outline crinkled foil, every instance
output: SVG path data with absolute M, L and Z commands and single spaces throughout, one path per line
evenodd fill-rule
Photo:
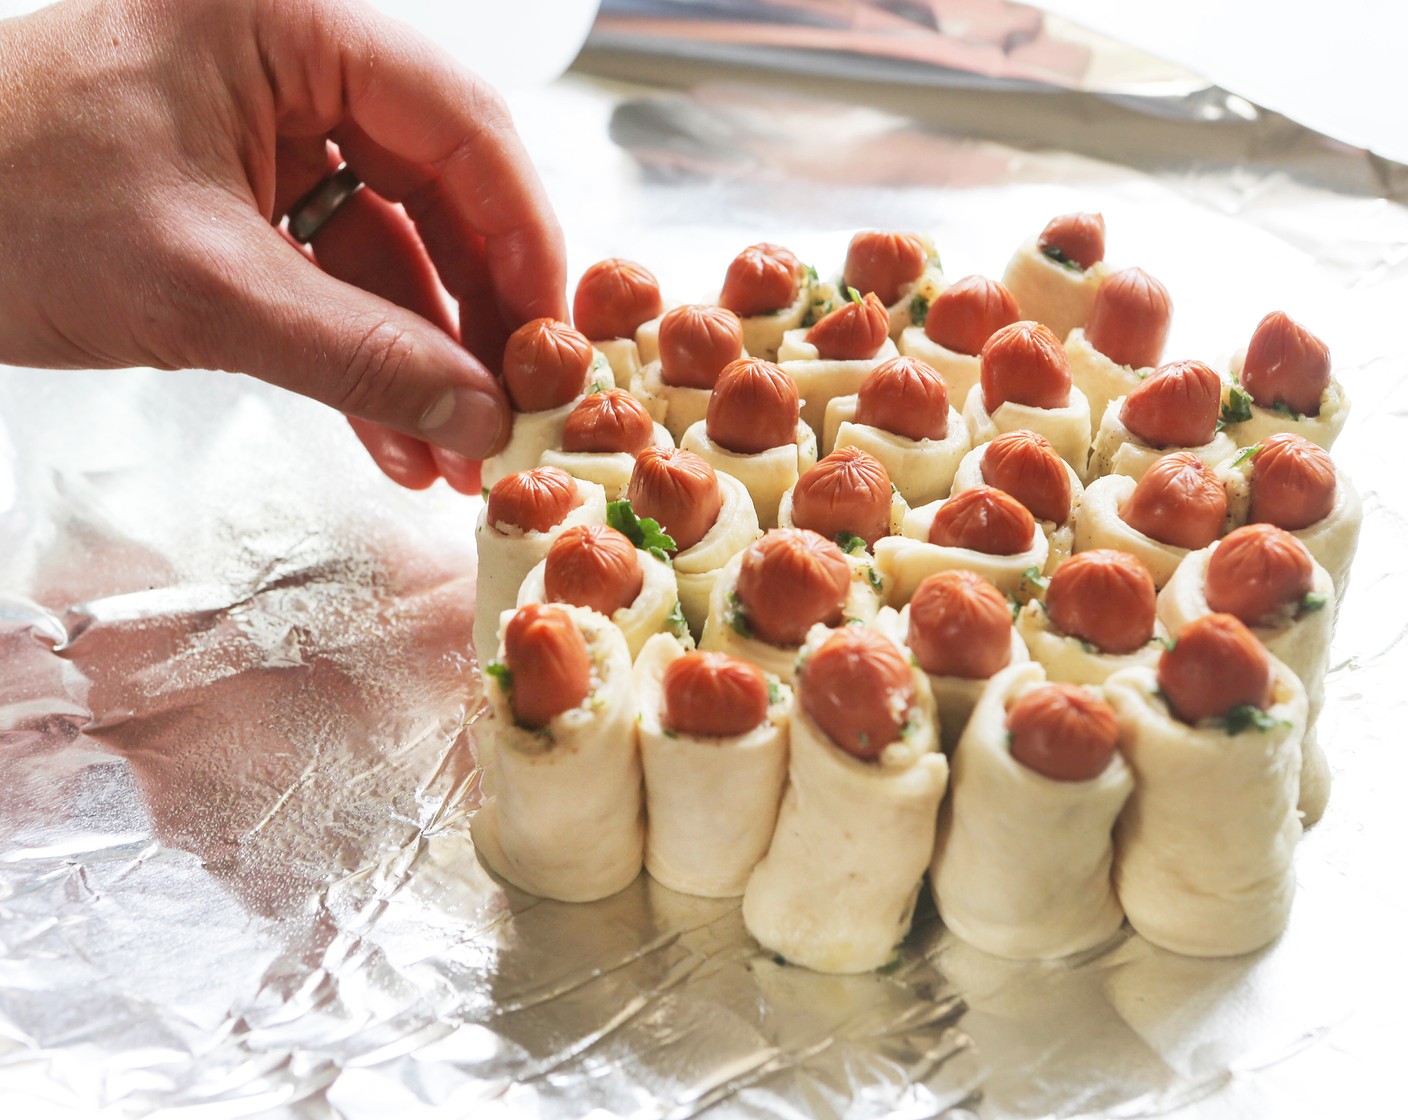
M 647 261 L 677 299 L 714 290 L 732 253 L 762 237 L 787 244 L 829 272 L 854 228 L 880 225 L 933 232 L 949 275 L 1000 274 L 1011 249 L 1052 214 L 1081 207 L 1105 212 L 1112 261 L 1144 265 L 1167 283 L 1177 304 L 1169 355 L 1225 360 L 1267 310 L 1283 307 L 1327 338 L 1355 409 L 1336 453 L 1367 499 L 1364 540 L 1340 621 L 1321 732 L 1336 775 L 1329 813 L 1298 851 L 1299 892 L 1288 934 L 1264 952 L 1228 960 L 1183 959 L 1128 936 L 1079 960 L 1017 965 L 982 955 L 945 934 L 926 901 L 894 970 L 837 978 L 779 964 L 746 937 L 736 903 L 677 896 L 643 877 L 617 897 L 585 906 L 542 902 L 498 886 L 476 861 L 466 826 L 478 800 L 472 726 L 480 695 L 470 652 L 475 501 L 445 492 L 404 493 L 380 478 L 340 420 L 309 403 L 245 380 L 210 374 L 0 372 L 0 1116 L 594 1117 L 962 1118 L 1378 1115 L 1399 1086 L 1405 995 L 1402 795 L 1408 634 L 1399 573 L 1408 539 L 1408 397 L 1401 330 L 1408 301 L 1408 224 L 1397 169 L 1225 98 L 1194 123 L 1079 94 L 874 94 L 832 87 L 824 100 L 767 86 L 714 85 L 674 94 L 577 76 L 515 106 L 569 236 L 574 273 L 609 252 Z

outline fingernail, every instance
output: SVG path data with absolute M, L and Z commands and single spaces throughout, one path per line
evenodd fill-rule
M 435 444 L 471 459 L 480 460 L 493 454 L 499 449 L 504 428 L 504 409 L 500 402 L 488 394 L 473 389 L 461 387 L 445 390 L 424 413 L 419 424 L 420 432 Z

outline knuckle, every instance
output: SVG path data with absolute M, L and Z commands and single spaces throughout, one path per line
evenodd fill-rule
M 396 323 L 382 319 L 374 322 L 357 332 L 357 340 L 346 357 L 345 366 L 335 390 L 335 405 L 346 414 L 357 416 L 379 417 L 390 411 L 409 392 L 413 367 L 417 351 L 415 340 L 409 332 Z

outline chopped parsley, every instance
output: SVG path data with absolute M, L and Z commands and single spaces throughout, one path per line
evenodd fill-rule
M 843 552 L 853 556 L 864 555 L 867 547 L 865 540 L 857 535 L 843 531 L 834 538 L 835 542 Z
M 1045 591 L 1049 583 L 1049 579 L 1043 577 L 1041 570 L 1036 566 L 1031 566 L 1023 571 L 1022 576 L 1023 580 L 1041 591 Z
M 1079 263 L 1067 256 L 1059 246 L 1052 244 L 1044 244 L 1039 247 L 1042 254 L 1056 263 L 1074 272 L 1080 272 L 1084 271 Z
M 688 624 L 683 612 L 681 600 L 677 599 L 665 620 L 666 629 L 682 642 L 689 633 Z
M 855 304 L 863 304 L 864 300 L 862 294 L 855 288 L 843 282 L 844 293 L 849 302 Z
M 1298 613 L 1302 615 L 1322 610 L 1328 603 L 1327 597 L 1323 594 L 1315 592 L 1308 592 L 1302 599 Z
M 1261 444 L 1254 444 L 1242 449 L 1232 461 L 1231 465 L 1234 467 L 1240 466 L 1247 462 L 1252 460 L 1261 449 Z
M 728 619 L 729 625 L 734 632 L 746 639 L 753 639 L 753 633 L 747 620 L 743 606 L 736 592 L 730 592 L 728 599 L 729 606 Z
M 666 728 L 662 730 L 662 732 L 665 738 L 673 740 L 678 738 L 678 732 L 672 729 Z
M 775 705 L 781 702 L 782 698 L 782 691 L 777 681 L 769 679 L 767 683 L 767 692 L 769 705 Z
M 803 275 L 809 284 L 816 284 L 819 279 L 819 275 L 814 265 L 810 264 L 803 264 Z
M 487 500 L 490 494 L 490 489 L 487 487 L 481 487 L 481 495 L 482 499 Z
M 1246 422 L 1252 418 L 1252 400 L 1249 394 L 1239 387 L 1234 386 L 1230 389 L 1227 402 L 1223 404 L 1216 427 L 1219 432 L 1230 426 Z
M 661 561 L 669 562 L 669 554 L 677 548 L 674 540 L 654 518 L 640 518 L 634 513 L 629 498 L 607 503 L 607 524 L 620 532 L 638 548 L 647 551 Z
M 1289 721 L 1276 718 L 1251 704 L 1243 704 L 1232 707 L 1222 719 L 1228 735 L 1235 735 L 1252 728 L 1264 732 L 1290 726 Z
M 614 375 L 605 356 L 598 354 L 592 361 L 589 371 L 589 382 L 586 390 L 587 394 L 600 392 L 615 387 Z
M 874 567 L 868 565 L 866 568 L 867 577 L 873 589 L 878 593 L 883 593 L 884 589 L 883 581 L 879 574 Z
M 928 297 L 922 294 L 917 294 L 911 300 L 909 306 L 909 314 L 911 323 L 915 325 L 923 325 L 926 319 L 930 303 Z
M 1285 401 L 1276 401 L 1272 407 L 1273 411 L 1293 421 L 1299 421 L 1303 419 L 1303 414 L 1295 411 Z
M 1006 597 L 1008 602 L 1014 624 L 1019 616 L 1023 605 L 1016 595 L 1011 592 L 1007 592 Z
M 505 664 L 498 661 L 492 661 L 485 666 L 484 673 L 498 682 L 500 688 L 507 697 L 511 697 L 513 689 L 513 671 Z
M 1154 640 L 1160 643 L 1165 651 L 1172 652 L 1176 647 L 1178 639 L 1174 636 L 1164 638 L 1156 636 Z

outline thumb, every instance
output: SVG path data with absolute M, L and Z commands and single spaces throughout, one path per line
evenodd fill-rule
M 201 326 L 198 365 L 245 373 L 322 402 L 348 415 L 380 424 L 478 461 L 499 451 L 510 432 L 511 416 L 502 386 L 483 364 L 444 331 L 414 313 L 324 273 L 264 223 L 250 233 L 243 267 L 213 266 L 201 279 L 214 288 L 211 312 Z

